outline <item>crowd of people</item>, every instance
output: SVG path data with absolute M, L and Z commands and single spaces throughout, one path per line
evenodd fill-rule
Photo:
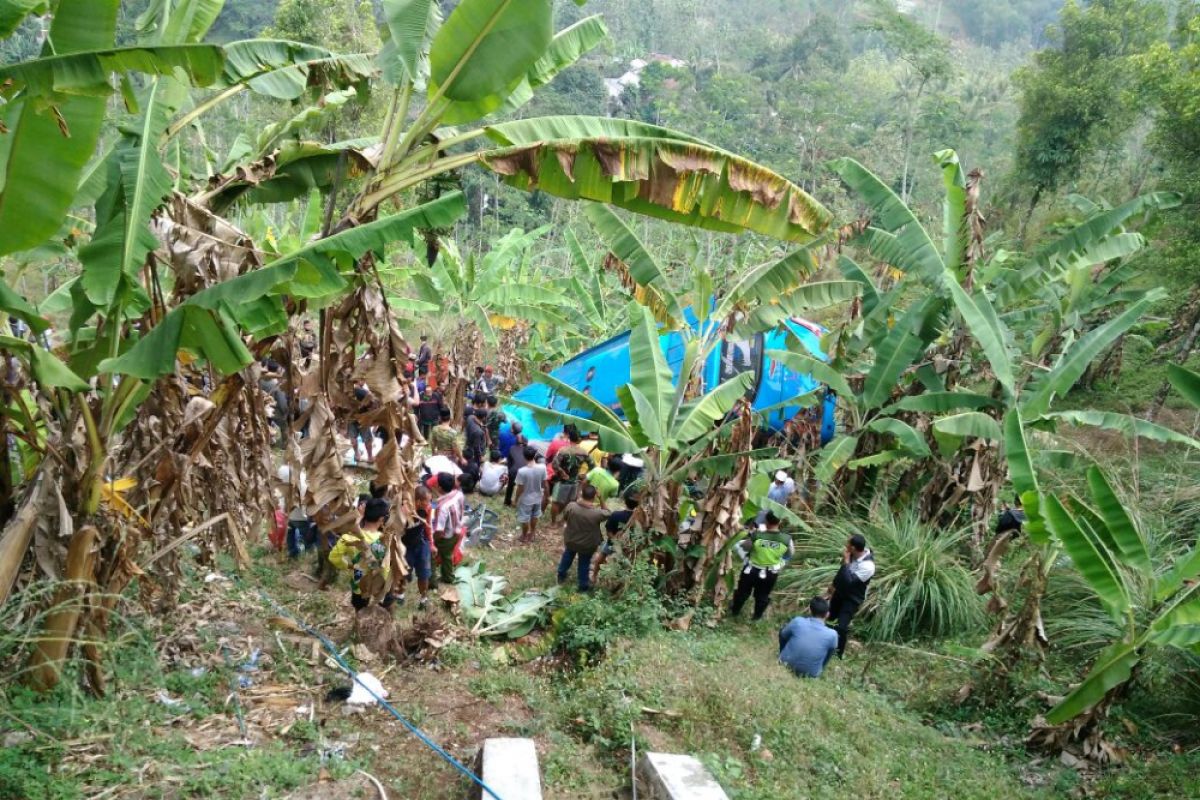
M 560 584 L 568 582 L 573 567 L 579 592 L 590 592 L 602 565 L 633 526 L 640 503 L 642 462 L 632 455 L 602 453 L 598 441 L 569 424 L 548 443 L 529 441 L 518 420 L 509 420 L 500 407 L 498 393 L 505 381 L 489 366 L 477 367 L 466 393 L 468 404 L 461 419 L 456 420 L 431 372 L 435 360 L 425 336 L 407 363 L 417 421 L 428 447 L 423 484 L 416 490 L 412 507 L 404 509 L 403 556 L 407 569 L 395 569 L 381 534 L 392 513 L 382 488 L 374 487 L 360 498 L 356 530 L 338 537 L 320 535 L 302 503 L 291 509 L 287 521 L 287 550 L 294 558 L 308 548 L 316 549 L 322 588 L 339 570 L 350 574 L 351 604 L 360 611 L 375 598 L 386 609 L 404 603 L 408 585 L 415 582 L 421 608 L 428 604 L 433 581 L 452 584 L 466 536 L 467 497 L 492 498 L 514 509 L 519 526 L 518 547 L 535 542 L 542 517 L 561 531 L 562 547 L 555 574 Z M 874 557 L 861 534 L 847 541 L 841 564 L 828 592 L 809 601 L 807 615 L 791 619 L 779 632 L 780 661 L 799 676 L 818 677 L 833 656 L 844 656 L 851 621 L 862 606 L 875 569 Z M 791 535 L 783 526 L 783 515 L 798 487 L 785 471 L 776 472 L 761 507 L 734 551 L 742 563 L 728 611 L 736 619 L 752 597 L 754 621 L 764 618 L 776 581 L 795 553 Z M 357 454 L 371 461 L 377 442 L 375 432 L 352 419 L 345 431 Z M 359 383 L 353 390 L 359 418 L 369 417 L 374 403 L 369 388 Z M 300 344 L 310 357 L 317 343 L 305 327 Z M 284 399 L 276 406 L 282 431 L 291 412 Z M 263 390 L 279 392 L 278 377 L 267 370 Z

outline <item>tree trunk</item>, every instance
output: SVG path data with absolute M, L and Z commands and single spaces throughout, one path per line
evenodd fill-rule
M 62 664 L 73 641 L 78 622 L 85 606 L 87 594 L 94 585 L 96 563 L 100 536 L 98 530 L 91 524 L 80 528 L 72 537 L 68 550 L 65 583 L 54 594 L 50 613 L 47 618 L 41 635 L 35 643 L 29 660 L 27 681 L 36 691 L 47 691 L 58 685 Z

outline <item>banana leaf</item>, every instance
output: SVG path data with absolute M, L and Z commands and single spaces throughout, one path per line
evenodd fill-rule
M 917 458 L 927 457 L 932 453 L 924 437 L 916 429 L 900 420 L 888 417 L 879 417 L 866 424 L 865 429 L 889 434 L 895 437 L 902 450 L 907 454 Z
M 1093 410 L 1078 410 L 1048 413 L 1030 422 L 1031 427 L 1053 429 L 1056 422 L 1063 421 L 1075 426 L 1084 426 L 1097 427 L 1120 432 L 1128 436 L 1136 436 L 1166 443 L 1182 444 L 1194 448 L 1200 448 L 1200 441 L 1194 438 L 1157 424 L 1126 414 Z
M 1087 470 L 1087 480 L 1096 509 L 1122 558 L 1121 563 L 1133 567 L 1147 576 L 1152 576 L 1153 568 L 1146 543 L 1104 474 L 1099 468 L 1094 465 Z
M 1133 668 L 1141 658 L 1134 643 L 1117 642 L 1105 650 L 1098 658 L 1086 678 L 1057 705 L 1046 714 L 1046 721 L 1051 724 L 1059 724 L 1066 722 L 1083 713 L 1102 700 L 1109 691 L 1131 679 Z
M 1200 374 L 1175 364 L 1169 364 L 1167 369 L 1168 373 L 1168 379 L 1173 387 L 1193 406 L 1200 408 Z
M 811 355 L 792 350 L 785 351 L 775 350 L 766 351 L 767 357 L 779 363 L 798 374 L 809 374 L 815 379 L 827 385 L 841 397 L 849 402 L 853 400 L 854 393 L 845 378 L 839 370 L 825 362 Z
M 1142 299 L 1128 307 L 1119 315 L 1084 335 L 1064 352 L 1056 365 L 1047 373 L 1040 376 L 1022 396 L 1023 413 L 1027 417 L 1036 417 L 1047 413 L 1054 398 L 1066 394 L 1082 376 L 1088 365 L 1119 337 L 1133 327 L 1150 306 L 1166 294 L 1163 290 L 1157 289 L 1145 293 Z
M 57 231 L 73 202 L 84 169 L 95 150 L 105 113 L 107 97 L 95 95 L 69 96 L 52 108 L 42 108 L 29 97 L 18 97 L 0 109 L 0 120 L 9 132 L 0 138 L 0 256 L 37 246 Z M 112 47 L 119 0 L 60 0 L 48 34 L 56 53 L 63 55 Z
M 341 88 L 364 85 L 377 71 L 373 56 L 365 54 L 338 55 L 318 46 L 283 40 L 253 39 L 230 43 L 224 47 L 225 67 L 217 86 L 230 87 L 244 83 L 255 93 L 281 100 L 295 100 L 301 97 L 310 86 L 325 85 Z
M 1012 362 L 1007 342 L 1011 335 L 999 319 L 993 306 L 983 290 L 976 291 L 974 296 L 968 295 L 959 284 L 959 280 L 951 270 L 947 269 L 943 276 L 944 283 L 970 332 L 985 354 L 996 378 L 1002 386 L 1006 397 L 1014 396 L 1014 378 Z
M 933 423 L 934 429 L 940 433 L 948 435 L 978 438 L 998 442 L 1003 438 L 1000 426 L 995 419 L 981 412 L 968 411 L 935 419 Z
M 439 4 L 433 0 L 383 0 L 382 6 L 384 19 L 389 38 L 385 42 L 380 54 L 384 78 L 396 86 L 406 82 L 417 85 L 422 83 L 428 72 L 428 56 L 427 43 L 441 21 Z
M 49 0 L 0 0 L 0 38 L 5 38 L 11 35 L 29 14 L 45 14 L 49 9 Z
M 599 14 L 582 19 L 554 35 L 546 51 L 530 68 L 522 81 L 498 110 L 497 114 L 511 114 L 531 100 L 536 89 L 549 83 L 563 70 L 572 65 L 593 49 L 608 36 L 608 30 Z
M 498 109 L 518 87 L 531 67 L 546 53 L 553 36 L 553 0 L 461 0 L 434 35 L 430 50 L 430 73 L 428 88 L 430 103 L 442 97 L 451 102 L 441 118 L 443 123 L 452 125 L 478 119 Z
M 1041 513 L 1041 499 L 1036 470 L 1033 466 L 1018 408 L 1011 408 L 1004 418 L 1004 436 L 1005 454 L 1011 481 L 1021 501 L 1021 505 L 1026 515 L 1026 527 L 1033 542 L 1039 545 L 1049 543 L 1044 520 Z
M 896 411 L 907 411 L 933 413 L 942 413 L 958 409 L 977 410 L 988 407 L 995 407 L 1000 404 L 992 397 L 985 395 L 954 391 L 939 391 L 907 396 L 884 408 L 881 413 L 892 413 Z
M 1048 494 L 1045 498 L 1045 516 L 1050 529 L 1061 543 L 1081 575 L 1098 598 L 1113 621 L 1121 625 L 1125 614 L 1130 607 L 1130 597 L 1121 575 L 1114 567 L 1115 560 L 1112 554 L 1105 551 L 1103 543 L 1088 527 L 1080 524 L 1055 496 Z
M 211 45 L 191 44 L 169 46 L 116 48 L 54 55 L 0 67 L 0 96 L 11 98 L 17 93 L 51 102 L 60 102 L 68 96 L 107 96 L 113 92 L 111 76 L 118 73 L 139 72 L 151 75 L 170 75 L 177 69 L 182 70 L 196 86 L 209 86 L 220 76 L 224 60 L 221 48 Z
M 858 443 L 858 436 L 839 435 L 821 448 L 819 457 L 813 473 L 817 479 L 824 482 L 829 481 L 840 468 L 846 465 L 853 455 Z
M 506 147 L 480 154 L 480 162 L 516 187 L 528 191 L 538 190 L 569 199 L 593 200 L 676 223 L 725 232 L 754 231 L 783 240 L 806 243 L 826 230 L 832 215 L 798 187 L 767 168 L 679 134 L 648 136 L 654 127 L 628 122 L 618 125 L 595 118 L 579 116 L 524 120 L 485 128 L 486 135 Z M 624 128 L 626 135 L 611 135 Z
M 866 203 L 872 212 L 871 227 L 864 234 L 868 247 L 874 255 L 900 270 L 918 275 L 929 276 L 940 275 L 945 265 L 928 234 L 912 212 L 891 189 L 876 176 L 852 158 L 843 158 L 829 163 L 830 168 Z

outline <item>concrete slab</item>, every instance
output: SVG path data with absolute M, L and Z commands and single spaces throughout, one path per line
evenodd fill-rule
M 649 752 L 644 755 L 638 767 L 639 796 L 648 800 L 729 800 L 728 795 L 697 759 L 688 755 Z
M 534 740 L 526 738 L 490 738 L 485 741 L 480 755 L 481 767 L 480 776 L 487 785 L 497 793 L 502 800 L 541 800 L 540 770 Z M 494 800 L 490 794 L 479 789 L 482 800 Z

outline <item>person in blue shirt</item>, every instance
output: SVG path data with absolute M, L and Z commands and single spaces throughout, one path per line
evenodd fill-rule
M 822 597 L 814 597 L 809 604 L 810 615 L 806 617 L 795 617 L 779 632 L 780 653 L 779 660 L 800 677 L 819 677 L 838 647 L 838 636 L 835 630 L 825 625 L 830 611 L 828 601 Z

